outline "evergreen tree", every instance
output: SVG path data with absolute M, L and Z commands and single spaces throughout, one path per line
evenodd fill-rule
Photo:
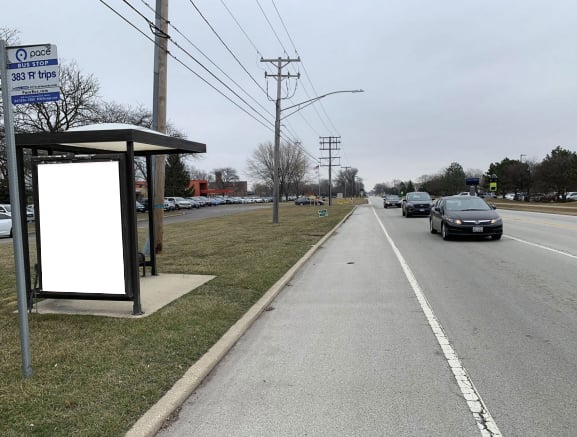
M 183 156 L 178 154 L 171 154 L 167 156 L 165 172 L 165 192 L 167 196 L 172 196 L 187 197 L 193 195 L 192 191 L 189 187 L 190 179 L 190 175 L 183 160 Z

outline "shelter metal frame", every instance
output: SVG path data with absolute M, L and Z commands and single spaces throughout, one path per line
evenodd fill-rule
M 153 179 L 152 156 L 162 154 L 185 154 L 206 153 L 206 144 L 169 136 L 161 133 L 131 125 L 93 125 L 62 132 L 23 133 L 15 135 L 18 179 L 24 249 L 25 279 L 29 309 L 34 296 L 40 297 L 76 299 L 133 300 L 133 314 L 141 314 L 137 227 L 135 205 L 136 200 L 134 162 L 135 157 L 144 157 L 146 161 L 146 179 L 148 190 L 148 204 L 153 207 L 148 207 L 148 237 L 150 242 L 155 242 L 153 203 L 154 180 Z M 30 244 L 26 219 L 25 150 L 30 150 L 34 162 L 46 161 L 57 162 L 67 162 L 83 160 L 101 161 L 108 159 L 118 160 L 120 167 L 120 178 L 121 194 L 126 199 L 120 199 L 122 206 L 122 224 L 124 239 L 126 295 L 110 295 L 75 293 L 62 293 L 51 291 L 44 291 L 31 281 Z M 34 194 L 35 211 L 41 214 L 38 208 L 38 182 L 36 172 L 33 171 L 32 187 Z M 156 253 L 151 249 L 150 260 L 145 263 L 151 267 L 151 274 L 157 275 Z M 40 260 L 39 230 L 37 226 L 36 251 Z

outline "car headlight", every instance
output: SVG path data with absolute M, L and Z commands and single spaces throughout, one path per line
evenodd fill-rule
M 463 224 L 461 223 L 463 222 L 459 219 L 456 219 L 448 217 L 446 217 L 447 222 L 459 225 Z
M 491 220 L 491 224 L 497 224 L 502 222 L 502 219 L 499 217 Z

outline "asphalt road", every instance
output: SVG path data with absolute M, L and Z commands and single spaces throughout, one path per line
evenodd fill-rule
M 577 293 L 573 274 L 577 261 L 577 218 L 572 217 L 504 211 L 505 235 L 501 241 L 445 241 L 428 231 L 428 218 L 403 218 L 399 209 L 383 209 L 381 199 L 370 199 L 374 206 L 361 206 L 326 244 L 320 249 L 276 299 L 272 311 L 265 312 L 186 403 L 172 426 L 160 432 L 160 436 L 370 435 L 399 436 L 440 435 L 573 436 L 577 427 L 577 341 Z

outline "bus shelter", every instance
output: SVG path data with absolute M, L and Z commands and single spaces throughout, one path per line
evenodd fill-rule
M 145 159 L 148 191 L 148 218 L 148 241 L 155 242 L 153 203 L 154 180 L 153 179 L 153 155 L 206 153 L 206 145 L 170 136 L 137 126 L 113 124 L 101 124 L 81 127 L 54 133 L 27 133 L 15 135 L 24 250 L 25 279 L 29 308 L 34 298 L 126 300 L 133 302 L 133 314 L 141 314 L 139 267 L 143 263 L 138 246 L 135 183 L 135 158 L 141 157 Z M 33 281 L 31 265 L 31 244 L 26 223 L 26 184 L 27 172 L 25 166 L 29 162 L 31 169 L 31 181 L 36 221 L 34 242 L 36 254 Z M 150 268 L 153 275 L 157 274 L 155 250 L 150 250 L 150 259 L 143 261 Z

